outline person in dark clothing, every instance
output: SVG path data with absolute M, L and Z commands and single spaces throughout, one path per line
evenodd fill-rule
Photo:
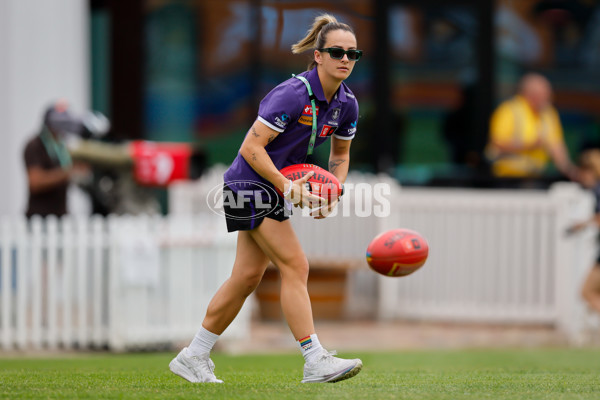
M 28 218 L 34 215 L 46 216 L 51 215 L 61 216 L 67 213 L 67 190 L 71 176 L 74 171 L 71 157 L 63 139 L 64 134 L 68 132 L 76 132 L 80 130 L 81 122 L 70 114 L 66 102 L 61 101 L 50 106 L 46 111 L 40 132 L 27 143 L 24 152 L 24 160 L 27 171 L 28 185 L 28 201 L 26 214 Z

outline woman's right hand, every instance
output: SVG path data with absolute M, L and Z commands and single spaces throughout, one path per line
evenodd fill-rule
M 302 208 L 307 205 L 310 208 L 319 207 L 328 203 L 325 199 L 310 192 L 309 191 L 306 183 L 314 174 L 313 170 L 297 180 L 293 181 L 290 180 L 291 184 L 291 191 L 290 188 L 290 183 L 286 184 L 284 188 L 286 195 L 284 196 L 286 201 L 296 206 L 300 206 Z

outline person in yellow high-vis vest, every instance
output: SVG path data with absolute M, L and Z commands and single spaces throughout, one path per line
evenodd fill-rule
M 577 169 L 571 161 L 564 141 L 562 127 L 558 113 L 551 103 L 552 89 L 548 80 L 540 74 L 530 73 L 521 78 L 518 94 L 500 104 L 492 115 L 490 127 L 490 139 L 486 150 L 486 154 L 491 162 L 492 172 L 496 177 L 517 178 L 537 178 L 544 174 L 549 161 L 552 161 L 558 170 L 570 179 L 576 179 Z

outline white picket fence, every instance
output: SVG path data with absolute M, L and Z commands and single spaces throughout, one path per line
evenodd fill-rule
M 338 207 L 338 215 L 321 220 L 304 217 L 296 211 L 292 220 L 310 262 L 338 264 L 342 262 L 352 267 L 348 289 L 348 312 L 350 316 L 368 313 L 382 319 L 410 319 L 497 323 L 544 324 L 557 326 L 573 343 L 580 342 L 589 318 L 579 294 L 583 277 L 594 262 L 597 248 L 594 229 L 569 237 L 564 232 L 573 222 L 590 218 L 593 212 L 593 197 L 573 183 L 557 183 L 549 190 L 496 190 L 404 188 L 387 177 L 352 173 L 347 179 L 347 193 Z M 365 260 L 366 246 L 377 233 L 397 227 L 413 229 L 427 237 L 430 247 L 430 255 L 425 267 L 406 278 L 390 278 L 377 275 L 369 271 Z M 223 168 L 214 168 L 200 182 L 180 184 L 172 188 L 170 195 L 171 213 L 185 215 L 208 211 L 207 195 L 211 188 L 222 184 Z M 358 189 L 383 183 L 388 185 L 389 215 L 381 218 L 364 212 L 369 191 Z
M 23 218 L 0 218 L 0 346 L 4 349 L 108 348 L 116 351 L 140 348 L 154 348 L 175 343 L 187 343 L 199 328 L 209 300 L 223 281 L 228 278 L 235 257 L 235 237 L 226 234 L 222 220 L 211 213 L 183 217 L 124 217 L 96 218 L 32 219 L 29 223 Z M 251 304 L 247 304 L 223 336 L 225 344 L 244 338 L 249 330 Z
M 319 220 L 303 217 L 297 210 L 292 220 L 310 262 L 350 267 L 347 295 L 348 316 L 371 316 L 383 319 L 401 318 L 510 324 L 546 324 L 556 326 L 574 343 L 580 343 L 590 321 L 578 293 L 584 275 L 593 263 L 596 250 L 595 231 L 591 229 L 579 235 L 565 236 L 565 229 L 572 223 L 592 216 L 593 198 L 574 184 L 558 184 L 548 191 L 512 191 L 416 188 L 402 188 L 387 177 L 351 174 L 337 216 Z M 170 192 L 171 214 L 167 217 L 133 217 L 40 219 L 0 218 L 0 345 L 3 349 L 108 348 L 115 350 L 148 348 L 189 341 L 200 325 L 210 297 L 229 275 L 235 256 L 235 235 L 227 234 L 222 217 L 211 212 L 205 197 L 214 186 L 222 184 L 222 170 L 214 169 L 199 182 L 176 185 Z M 369 271 L 365 261 L 365 249 L 377 232 L 402 226 L 421 232 L 429 241 L 430 255 L 425 267 L 405 278 L 386 278 Z M 225 334 L 222 342 L 234 344 L 249 335 L 252 297 Z M 369 211 L 385 204 L 370 197 L 368 187 L 384 184 L 390 213 L 382 218 Z
M 581 282 L 585 273 L 594 263 L 596 249 L 595 236 L 592 231 L 572 237 L 566 235 L 565 230 L 575 221 L 590 218 L 593 208 L 593 200 L 589 195 L 570 184 L 558 184 L 549 191 L 506 191 L 404 190 L 396 203 L 396 212 L 390 218 L 383 220 L 382 229 L 398 226 L 405 226 L 421 232 L 430 242 L 430 254 L 427 265 L 408 279 L 380 279 L 379 313 L 382 318 L 411 317 L 415 318 L 491 322 L 543 323 L 556 325 L 572 339 L 577 340 L 585 322 L 584 308 L 579 296 Z

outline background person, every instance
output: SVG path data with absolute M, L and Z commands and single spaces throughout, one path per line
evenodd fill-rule
M 67 191 L 69 183 L 73 178 L 86 173 L 85 165 L 80 163 L 74 164 L 70 154 L 64 141 L 64 135 L 70 132 L 80 132 L 82 122 L 68 111 L 68 104 L 64 101 L 59 101 L 52 105 L 46 110 L 40 132 L 27 142 L 24 152 L 24 159 L 27 172 L 28 186 L 28 200 L 26 214 L 27 218 L 36 215 L 44 216 L 52 215 L 61 216 L 67 214 Z
M 574 233 L 580 231 L 589 226 L 593 226 L 600 227 L 600 150 L 596 149 L 591 149 L 583 152 L 580 157 L 580 181 L 583 186 L 592 191 L 595 197 L 596 202 L 595 207 L 595 214 L 591 219 L 577 223 L 569 229 L 569 233 Z M 600 313 L 600 251 L 595 263 L 588 273 L 582 287 L 581 292 L 583 298 L 591 309 Z
M 355 63 L 361 56 L 353 30 L 330 15 L 317 16 L 307 36 L 291 47 L 295 54 L 312 49 L 314 58 L 307 72 L 300 74 L 308 83 L 296 78 L 290 78 L 273 89 L 261 102 L 257 119 L 248 132 L 237 156 L 225 174 L 224 199 L 243 195 L 234 182 L 257 181 L 273 190 L 280 189 L 287 201 L 295 205 L 310 206 L 322 199 L 309 193 L 304 184 L 310 175 L 295 181 L 288 180 L 278 171 L 283 167 L 304 162 L 311 151 L 312 138 L 316 147 L 331 138 L 329 170 L 343 183 L 348 173 L 350 143 L 355 134 L 358 115 L 358 103 L 354 95 L 343 82 L 351 73 Z M 209 304 L 202 326 L 189 346 L 181 351 L 169 364 L 172 372 L 192 382 L 223 382 L 214 375 L 214 365 L 208 356 L 219 336 L 235 318 L 246 299 L 258 286 L 270 261 L 279 268 L 281 276 L 281 306 L 287 322 L 305 359 L 303 382 L 333 382 L 349 378 L 357 374 L 363 366 L 360 360 L 344 360 L 323 349 L 315 332 L 311 304 L 307 289 L 309 265 L 280 198 L 275 194 L 271 212 L 264 217 L 257 216 L 254 200 L 240 202 L 245 206 L 240 209 L 225 206 L 227 227 L 230 232 L 238 231 L 236 258 L 230 278 L 221 286 Z M 336 205 L 337 199 L 324 209 L 311 213 L 314 217 L 324 218 Z M 313 118 L 317 118 L 317 130 L 313 132 Z M 317 109 L 313 113 L 312 97 Z M 308 84 L 314 95 L 309 97 Z
M 577 170 L 571 162 L 563 137 L 563 130 L 557 110 L 551 105 L 552 89 L 548 80 L 540 74 L 528 73 L 520 81 L 518 94 L 499 105 L 492 115 L 491 121 L 489 143 L 486 150 L 487 155 L 491 162 L 492 173 L 497 177 L 516 178 L 540 178 L 546 170 L 547 163 L 551 160 L 559 171 L 570 179 L 577 179 Z

